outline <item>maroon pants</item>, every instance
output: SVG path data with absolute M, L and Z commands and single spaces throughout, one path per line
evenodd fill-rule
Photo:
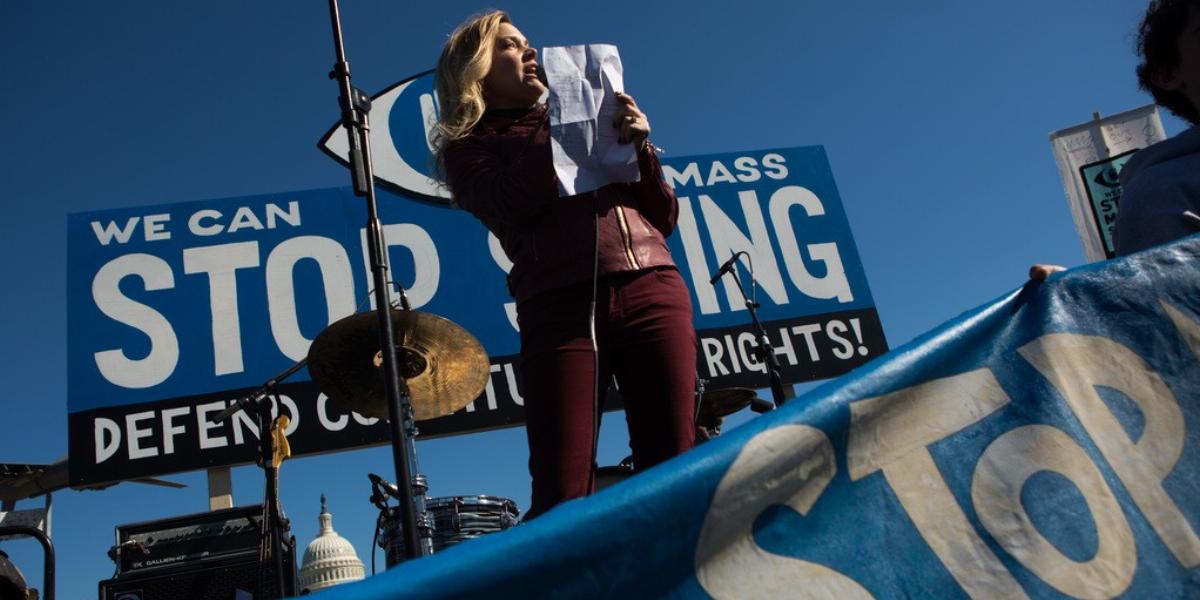
M 601 393 L 614 373 L 622 392 L 634 463 L 639 471 L 690 449 L 694 443 L 696 340 L 688 291 L 677 270 L 670 267 L 602 276 L 598 284 L 596 317 Z M 535 517 L 564 500 L 589 495 L 594 489 L 594 437 L 599 418 L 593 401 L 594 361 L 588 319 L 592 290 L 591 281 L 538 295 L 518 305 L 522 347 L 521 377 L 530 451 L 529 467 L 532 478 L 532 504 L 525 518 Z

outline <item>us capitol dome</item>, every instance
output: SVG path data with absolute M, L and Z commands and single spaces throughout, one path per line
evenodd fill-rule
M 319 517 L 320 529 L 318 535 L 306 548 L 299 573 L 299 583 L 302 593 L 313 592 L 344 583 L 365 579 L 365 569 L 354 548 L 350 542 L 336 533 L 332 526 L 332 516 L 326 509 L 326 497 L 321 495 L 321 511 Z

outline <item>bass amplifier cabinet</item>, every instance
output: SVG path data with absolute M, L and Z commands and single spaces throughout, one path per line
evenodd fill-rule
M 253 505 L 116 526 L 116 546 L 109 552 L 116 564 L 117 576 L 145 569 L 164 567 L 176 563 L 193 562 L 200 559 L 232 558 L 244 555 L 258 556 L 261 540 L 262 505 Z
M 245 600 L 290 596 L 296 594 L 295 540 L 284 531 L 283 565 L 283 590 L 277 589 L 279 578 L 271 576 L 270 565 L 261 565 L 259 561 L 261 541 L 262 505 L 253 505 L 116 526 L 116 544 L 108 553 L 117 566 L 114 578 L 100 582 L 100 600 L 156 600 L 160 599 Z
M 99 600 L 253 600 L 288 597 L 296 594 L 295 559 L 293 550 L 285 555 L 284 568 L 291 571 L 284 574 L 283 590 L 278 590 L 277 578 L 271 577 L 269 572 L 263 572 L 257 555 L 220 559 L 199 559 L 166 567 L 150 568 L 99 582 Z

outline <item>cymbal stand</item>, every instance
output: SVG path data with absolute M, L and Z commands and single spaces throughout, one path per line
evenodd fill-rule
M 337 0 L 328 0 L 337 61 L 329 75 L 339 83 L 340 92 L 341 122 L 347 133 L 352 184 L 355 195 L 366 198 L 368 251 L 373 280 L 375 304 L 379 320 L 379 333 L 385 390 L 388 401 L 390 434 L 399 491 L 399 502 L 406 558 L 412 559 L 432 553 L 432 539 L 422 540 L 418 527 L 418 515 L 425 515 L 425 494 L 414 494 L 413 477 L 417 471 L 414 439 L 416 432 L 408 389 L 399 372 L 392 317 L 386 249 L 382 227 L 378 215 L 371 156 L 369 119 L 370 99 L 366 93 L 352 86 L 349 64 L 346 59 Z M 401 290 L 401 309 L 410 310 L 407 299 Z

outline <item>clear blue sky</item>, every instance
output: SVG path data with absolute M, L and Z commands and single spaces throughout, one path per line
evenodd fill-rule
M 1084 260 L 1046 137 L 1053 130 L 1146 104 L 1134 81 L 1133 34 L 1145 2 L 1132 0 L 984 3 L 929 0 L 897 3 L 739 2 L 721 5 L 690 2 L 510 2 L 505 7 L 535 46 L 609 41 L 621 48 L 627 87 L 650 116 L 656 142 L 674 156 L 824 144 L 844 202 L 888 339 L 893 347 L 1022 283 L 1028 265 L 1038 260 L 1077 266 Z M 0 163 L 3 341 L 0 462 L 52 463 L 66 454 L 66 215 L 74 212 L 347 185 L 347 173 L 314 147 L 336 116 L 336 85 L 325 77 L 334 59 L 325 1 L 128 2 L 7 2 L 0 5 L 0 35 L 8 61 L 0 102 L 6 121 L 4 159 Z M 61 598 L 95 598 L 97 582 L 113 573 L 107 556 L 115 525 L 207 509 L 204 473 L 171 476 L 190 487 L 178 491 L 127 483 L 101 492 L 57 492 L 53 525 Z M 448 31 L 482 5 L 450 0 L 426 4 L 345 0 L 341 9 L 355 84 L 370 93 L 432 66 Z M 390 453 L 382 447 L 290 461 L 282 470 L 282 500 L 302 547 L 315 536 L 319 494 L 327 494 L 337 530 L 354 544 L 369 567 L 375 511 L 368 502 L 367 471 L 392 474 Z M 517 429 L 420 443 L 420 462 L 436 496 L 492 493 L 528 506 L 524 431 Z M 614 464 L 627 453 L 621 416 L 611 415 L 601 439 L 600 464 Z M 261 502 L 260 471 L 243 466 L 234 470 L 235 504 Z M 36 543 L 0 543 L 40 587 L 41 558 Z M 1168 135 L 1184 126 L 1168 116 Z

